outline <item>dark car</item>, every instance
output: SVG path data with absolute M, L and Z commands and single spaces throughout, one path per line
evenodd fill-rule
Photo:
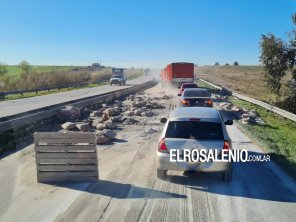
M 180 88 L 178 94 L 178 96 L 181 96 L 185 88 L 198 88 L 197 84 L 193 83 L 183 83 Z
M 181 107 L 189 107 L 193 106 L 204 107 L 213 107 L 213 102 L 211 98 L 211 94 L 209 93 L 207 89 L 199 88 L 194 88 L 196 89 L 190 88 L 188 88 L 184 90 L 181 97 L 180 98 Z

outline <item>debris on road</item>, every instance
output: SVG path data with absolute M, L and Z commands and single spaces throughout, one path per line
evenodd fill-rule
M 115 129 L 116 128 L 116 124 L 111 121 L 113 120 L 109 120 L 105 122 L 106 128 L 111 129 Z
M 102 115 L 102 119 L 103 121 L 107 121 L 109 119 L 109 115 L 107 113 L 103 113 Z
M 60 110 L 58 110 L 58 117 L 62 120 L 73 120 L 79 118 L 80 118 L 81 114 L 81 112 L 79 108 L 72 106 L 66 106 L 66 107 Z
M 127 117 L 123 123 L 123 125 L 131 125 L 139 123 L 138 122 L 135 118 L 131 117 Z
M 108 109 L 104 110 L 104 114 L 105 112 L 109 117 L 114 116 L 116 116 L 120 114 L 120 109 L 118 108 L 106 108 Z
M 147 128 L 143 131 L 146 133 L 151 133 L 149 134 L 157 132 L 160 130 L 153 128 Z
M 68 131 L 75 129 L 76 128 L 76 124 L 72 122 L 67 122 L 63 124 L 62 123 L 61 127 L 66 130 L 70 130 Z
M 239 120 L 241 120 L 242 124 L 252 124 L 263 125 L 265 124 L 263 120 L 261 119 L 259 114 L 257 111 L 253 110 L 248 110 L 248 109 L 236 106 L 235 106 L 230 102 L 223 102 L 219 104 L 219 108 L 222 110 L 229 111 L 236 113 Z M 226 100 L 228 99 L 226 98 L 225 98 Z
M 107 137 L 103 135 L 102 136 L 99 132 L 99 134 L 96 134 L 96 143 L 99 144 L 104 144 L 110 142 L 110 139 Z
M 80 131 L 85 132 L 86 132 L 90 131 L 90 127 L 88 123 L 77 123 L 76 126 Z
M 100 110 L 96 110 L 90 113 L 90 116 L 93 117 L 100 117 L 105 109 L 106 108 L 101 108 Z
M 96 129 L 99 130 L 103 130 L 107 128 L 106 124 L 102 123 L 100 123 L 96 125 Z
M 101 134 L 102 135 L 107 137 L 111 140 L 113 140 L 116 136 L 116 132 L 108 129 L 106 129 L 102 131 Z
M 157 115 L 157 111 L 152 111 L 165 108 L 165 100 L 171 99 L 172 97 L 165 94 L 156 97 L 143 93 L 138 93 L 134 95 L 130 95 L 122 100 L 117 100 L 98 105 L 93 109 L 88 107 L 80 108 L 72 106 L 67 106 L 63 109 L 59 110 L 59 114 L 63 120 L 73 120 L 65 123 L 60 127 L 68 131 L 73 130 L 84 132 L 96 132 L 96 138 L 97 144 L 104 144 L 109 142 L 115 138 L 116 134 L 115 129 L 119 130 L 120 129 L 127 125 L 141 125 L 145 126 L 147 123 L 147 117 L 151 117 Z M 150 128 L 145 130 L 144 134 L 151 134 L 159 130 Z M 73 122 L 74 119 L 77 123 Z

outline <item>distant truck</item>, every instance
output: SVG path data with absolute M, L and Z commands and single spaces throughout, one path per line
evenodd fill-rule
M 114 84 L 121 85 L 125 85 L 126 83 L 126 78 L 124 73 L 124 69 L 122 68 L 112 68 L 112 76 L 110 80 L 110 85 Z
M 166 83 L 178 86 L 179 87 L 184 83 L 193 83 L 194 81 L 194 64 L 192 63 L 182 62 L 178 62 L 176 63 L 172 63 L 167 65 L 161 72 L 161 77 L 162 83 Z

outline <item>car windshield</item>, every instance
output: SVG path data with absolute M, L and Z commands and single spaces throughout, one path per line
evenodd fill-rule
M 206 90 L 186 90 L 184 93 L 184 97 L 210 97 L 210 93 Z
M 187 121 L 172 121 L 170 122 L 169 122 L 165 137 L 168 138 L 180 138 L 187 139 L 206 140 L 223 140 L 224 138 L 222 128 L 220 123 L 210 122 Z

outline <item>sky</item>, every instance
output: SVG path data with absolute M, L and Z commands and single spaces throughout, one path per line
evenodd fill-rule
M 296 10 L 296 0 L 138 0 L 25 0 L 0 0 L 0 62 L 8 64 L 17 64 L 24 59 L 34 65 L 88 65 L 94 62 L 102 62 L 102 65 L 122 67 L 138 67 L 163 68 L 167 63 L 183 61 L 195 63 L 199 65 L 211 65 L 217 62 L 221 64 L 237 62 L 244 65 L 254 65 L 259 64 L 260 49 L 259 45 L 261 34 L 272 33 L 285 39 L 287 31 L 293 28 L 290 17 Z

